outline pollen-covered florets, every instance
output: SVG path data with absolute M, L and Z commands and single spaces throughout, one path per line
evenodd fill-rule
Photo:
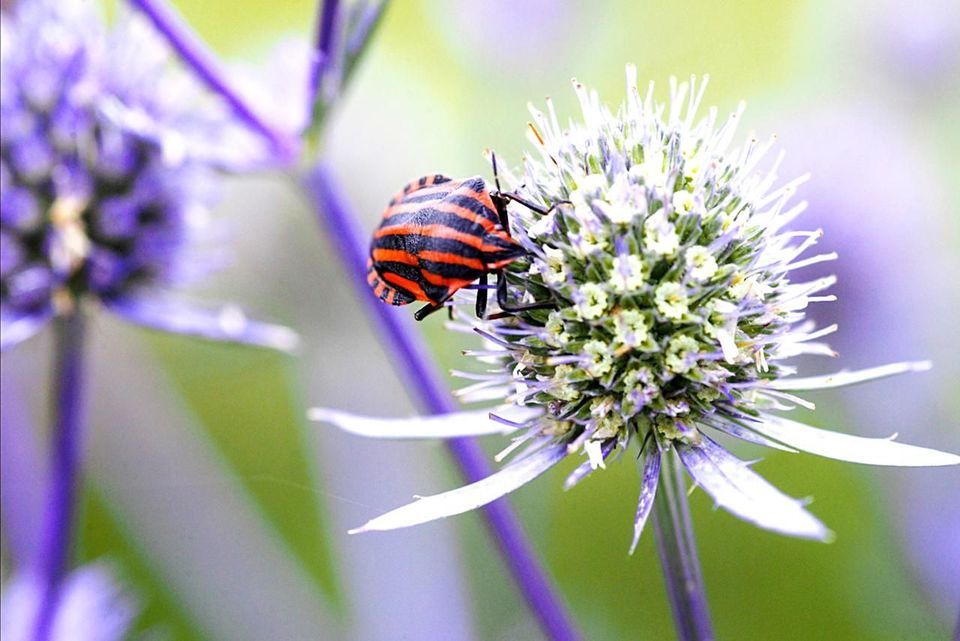
M 762 381 L 793 372 L 781 360 L 802 353 L 830 353 L 826 346 L 808 341 L 820 335 L 801 323 L 804 307 L 833 280 L 794 284 L 788 278 L 792 268 L 831 256 L 797 259 L 820 235 L 781 230 L 804 206 L 786 204 L 802 178 L 774 188 L 776 161 L 763 172 L 756 168 L 771 145 L 751 138 L 740 149 L 729 149 L 743 107 L 719 123 L 715 107 L 699 120 L 696 114 L 707 82 L 673 83 L 668 105 L 654 103 L 652 87 L 643 98 L 638 92 L 634 68 L 628 68 L 627 100 L 615 114 L 600 104 L 597 94 L 574 82 L 584 120 L 562 129 L 551 104 L 546 115 L 534 109 L 529 136 L 538 153 L 525 159 L 522 176 L 502 175 L 511 191 L 548 211 L 542 214 L 516 204 L 510 206 L 512 233 L 529 252 L 506 269 L 513 303 L 551 301 L 555 309 L 534 309 L 478 323 L 485 334 L 495 336 L 503 351 L 506 390 L 517 404 L 543 407 L 547 421 L 565 422 L 572 447 L 617 438 L 621 443 L 635 435 L 644 440 L 653 431 L 659 441 L 700 442 L 698 427 L 722 417 L 724 424 L 778 403 L 769 390 L 755 394 Z
M 376 419 L 318 407 L 310 416 L 357 434 L 382 438 L 456 438 L 508 432 L 512 441 L 495 459 L 510 459 L 499 471 L 458 489 L 423 497 L 371 520 L 353 532 L 398 529 L 473 510 L 522 487 L 572 455 L 585 457 L 568 475 L 563 487 L 571 488 L 630 447 L 636 447 L 641 480 L 630 550 L 635 550 L 655 500 L 673 512 L 680 463 L 718 506 L 765 529 L 826 542 L 832 533 L 797 500 L 783 494 L 710 437 L 712 431 L 767 447 L 874 465 L 941 466 L 960 465 L 960 456 L 881 438 L 866 438 L 814 428 L 780 415 L 779 411 L 810 403 L 793 393 L 844 386 L 929 368 L 929 362 L 905 362 L 802 378 L 784 360 L 800 354 L 833 354 L 818 338 L 834 331 L 835 325 L 816 331 L 803 320 L 807 304 L 834 298 L 818 293 L 833 284 L 833 277 L 795 284 L 789 277 L 797 267 L 835 258 L 833 253 L 801 258 L 821 234 L 782 230 L 805 206 L 787 204 L 801 178 L 775 188 L 777 160 L 758 170 L 769 145 L 750 138 L 741 149 L 729 149 L 742 108 L 719 124 L 715 108 L 696 119 L 705 83 L 671 84 L 671 102 L 664 106 L 638 94 L 634 68 L 628 68 L 627 101 L 614 113 L 600 105 L 598 96 L 574 82 L 584 120 L 562 129 L 551 104 L 546 115 L 534 109 L 529 135 L 537 154 L 524 160 L 522 176 L 501 170 L 498 203 L 508 202 L 510 233 L 527 252 L 496 274 L 499 309 L 477 320 L 474 294 L 465 287 L 456 293 L 452 329 L 480 334 L 487 347 L 465 353 L 481 360 L 483 370 L 452 372 L 473 382 L 456 393 L 465 402 L 500 401 L 499 407 L 425 417 Z M 660 475 L 670 479 L 672 487 L 658 493 Z

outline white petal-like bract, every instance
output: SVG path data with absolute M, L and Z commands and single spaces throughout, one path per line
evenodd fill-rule
M 806 452 L 838 460 L 873 465 L 915 467 L 960 465 L 960 456 L 935 450 L 901 443 L 885 438 L 867 438 L 815 428 L 783 417 L 768 414 L 763 416 L 763 421 L 750 426 L 758 432 L 787 445 Z
M 750 469 L 746 463 L 738 459 L 706 436 L 701 435 L 701 445 L 676 444 L 677 450 L 683 463 L 691 476 L 719 505 L 739 517 L 767 529 L 788 535 L 824 541 L 832 539 L 832 533 L 815 517 L 804 509 L 802 502 L 782 493 Z
M 519 421 L 530 418 L 539 412 L 522 408 L 499 408 L 493 411 L 485 410 L 458 412 L 446 414 L 400 418 L 386 418 L 363 416 L 332 409 L 315 407 L 308 410 L 308 418 L 313 421 L 329 423 L 345 431 L 361 436 L 390 439 L 419 439 L 456 438 L 510 433 L 516 430 L 514 426 L 491 419 L 492 414 Z
M 659 451 L 654 445 L 646 455 L 642 466 L 641 483 L 641 491 L 635 516 L 634 533 L 629 552 L 632 556 L 636 548 L 648 517 L 652 508 L 658 485 L 661 466 L 661 456 Z
M 911 372 L 928 371 L 932 364 L 928 361 L 919 361 L 917 362 L 902 362 L 854 371 L 842 371 L 822 376 L 774 379 L 769 382 L 768 387 L 779 390 L 808 390 L 827 389 L 841 387 Z
M 517 489 L 545 472 L 567 455 L 567 447 L 561 443 L 553 443 L 522 459 L 511 463 L 489 477 L 460 488 L 439 494 L 420 498 L 409 504 L 391 511 L 370 521 L 362 527 L 349 531 L 353 533 L 399 529 L 466 512 L 483 506 Z

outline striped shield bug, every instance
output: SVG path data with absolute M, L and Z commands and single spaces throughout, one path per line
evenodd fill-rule
M 484 317 L 487 300 L 487 274 L 497 273 L 497 301 L 502 311 L 510 313 L 530 309 L 552 307 L 553 303 L 535 303 L 518 306 L 509 303 L 503 268 L 528 252 L 510 235 L 507 204 L 511 199 L 544 215 L 547 211 L 513 194 L 501 192 L 497 178 L 497 189 L 491 192 L 481 176 L 456 181 L 441 174 L 424 176 L 409 183 L 391 199 L 373 236 L 368 264 L 368 281 L 376 296 L 388 304 L 403 305 L 419 300 L 429 303 L 414 314 L 418 321 L 441 308 L 455 292 L 478 281 L 476 311 L 479 317 Z M 496 161 L 494 156 L 493 166 L 496 178 Z

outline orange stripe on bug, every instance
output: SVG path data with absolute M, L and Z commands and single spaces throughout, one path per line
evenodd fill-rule
M 419 265 L 419 260 L 416 256 L 404 250 L 386 249 L 375 248 L 372 253 L 373 260 L 379 263 L 384 262 L 393 262 L 411 265 Z
M 375 238 L 382 238 L 386 236 L 401 235 L 418 235 L 430 238 L 439 238 L 457 241 L 484 252 L 493 253 L 503 251 L 504 247 L 487 244 L 482 237 L 458 231 L 444 225 L 435 224 L 429 225 L 417 225 L 407 224 L 381 228 L 374 234 Z M 516 244 L 508 235 L 492 234 L 511 243 Z
M 488 232 L 495 232 L 496 224 L 490 218 L 458 204 L 439 199 L 431 202 L 401 203 L 388 207 L 383 214 L 383 219 L 388 220 L 393 217 L 401 214 L 416 213 L 429 208 L 439 213 L 449 213 L 481 226 Z
M 456 291 L 471 283 L 473 280 L 455 279 L 442 276 L 429 271 L 425 269 L 421 269 L 421 277 L 430 284 L 435 286 L 447 288 L 448 292 L 451 293 Z
M 463 266 L 480 271 L 486 271 L 487 267 L 480 259 L 467 257 L 455 253 L 424 250 L 419 253 L 419 257 L 423 260 L 433 262 L 451 264 Z
M 382 280 L 374 267 L 372 259 L 368 259 L 368 267 L 367 280 L 372 289 L 375 296 L 383 301 L 393 305 L 404 305 L 409 303 L 416 299 L 403 294 Z
M 433 301 L 433 299 L 425 292 L 420 284 L 414 281 L 393 272 L 387 272 L 382 275 L 383 280 L 387 282 L 403 289 L 418 300 L 427 301 Z
M 405 197 L 422 190 L 452 182 L 450 178 L 441 174 L 429 174 L 410 182 L 394 195 L 390 202 L 391 205 L 402 200 Z

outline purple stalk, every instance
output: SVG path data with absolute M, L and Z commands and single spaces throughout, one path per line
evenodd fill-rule
M 456 411 L 456 406 L 434 366 L 408 316 L 374 298 L 366 281 L 367 239 L 348 203 L 337 180 L 328 167 L 321 163 L 305 178 L 304 185 L 314 204 L 318 218 L 328 231 L 333 249 L 338 253 L 360 298 L 365 302 L 383 338 L 393 351 L 393 361 L 401 372 L 403 380 L 411 383 L 410 391 L 423 409 L 432 414 L 442 414 Z M 580 637 L 565 609 L 539 564 L 535 554 L 507 500 L 500 499 L 484 507 L 484 516 L 502 556 L 520 590 L 548 638 L 556 640 L 572 640 Z M 480 446 L 473 439 L 457 439 L 447 442 L 451 453 L 467 482 L 475 482 L 490 475 L 492 471 Z
M 229 105 L 235 114 L 251 128 L 267 139 L 278 158 L 285 162 L 294 159 L 298 146 L 297 142 L 262 119 L 230 85 L 224 76 L 214 55 L 205 44 L 167 3 L 162 0 L 130 0 L 130 3 L 142 12 L 165 38 L 181 58 L 198 76 L 208 87 L 220 95 Z
M 381 331 L 401 354 L 404 378 L 418 383 L 414 390 L 422 406 L 431 413 L 449 413 L 457 409 L 430 363 L 430 358 L 406 317 L 393 314 L 371 295 L 366 283 L 366 245 L 365 238 L 330 172 L 321 165 L 307 178 L 305 186 L 315 200 L 320 218 L 338 240 L 334 245 L 346 266 L 356 276 L 354 282 L 378 320 Z M 574 640 L 580 638 L 559 599 L 543 572 L 516 518 L 504 498 L 484 508 L 487 522 L 506 561 L 526 600 L 538 618 L 549 639 Z M 279 156 L 289 160 L 296 147 L 295 143 L 260 120 L 220 74 L 213 56 L 193 33 L 162 0 L 129 0 L 150 19 L 186 63 L 215 91 L 221 94 L 240 117 L 270 140 Z M 338 8 L 337 0 L 324 2 L 318 27 L 318 57 L 311 72 L 311 90 L 313 98 L 323 77 L 332 46 Z M 449 447 L 465 478 L 471 482 L 484 478 L 492 472 L 480 447 L 469 438 L 450 441 Z
M 316 31 L 315 47 L 309 76 L 307 113 L 314 114 L 321 99 L 322 84 L 327 70 L 330 66 L 333 56 L 335 28 L 339 15 L 339 0 L 319 0 L 319 13 Z
M 379 21 L 386 7 L 386 0 L 379 0 L 371 5 L 363 7 L 362 12 L 357 19 L 356 23 L 348 37 L 345 47 L 345 52 L 348 63 L 356 58 L 366 44 L 370 36 L 372 31 Z
M 661 475 L 655 501 L 653 520 L 656 542 L 679 641 L 707 641 L 715 638 L 708 608 L 688 506 L 682 467 L 675 452 L 672 448 L 661 456 Z
M 62 580 L 68 569 L 73 537 L 73 526 L 79 470 L 79 455 L 84 413 L 84 381 L 83 362 L 84 318 L 81 310 L 77 309 L 70 314 L 59 317 L 54 321 L 56 338 L 53 388 L 54 394 L 51 458 L 51 483 L 46 524 L 43 533 L 43 545 L 38 563 L 42 583 L 43 597 L 37 617 L 35 641 L 47 641 L 59 601 Z

